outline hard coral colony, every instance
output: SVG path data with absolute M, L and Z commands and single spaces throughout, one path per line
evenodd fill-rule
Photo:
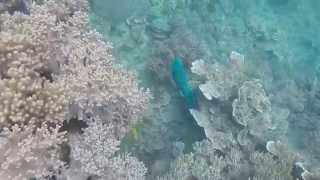
M 314 1 L 278 0 L 245 1 L 227 0 L 88 0 L 0 0 L 0 180 L 145 180 L 319 180 L 319 128 L 319 63 L 309 59 L 317 59 L 319 51 L 318 14 L 320 3 Z

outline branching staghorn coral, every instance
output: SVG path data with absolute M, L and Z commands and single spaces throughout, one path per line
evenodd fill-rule
M 44 125 L 40 128 L 32 127 L 35 125 L 29 125 L 22 128 L 15 126 L 11 127 L 10 129 L 4 128 L 1 133 L 0 142 L 0 158 L 1 166 L 0 177 L 1 179 L 24 180 L 35 177 L 40 179 L 47 176 L 50 177 L 56 173 L 64 166 L 64 162 L 60 160 L 59 153 L 60 149 L 59 145 L 65 141 L 64 137 L 65 133 L 59 131 L 59 127 L 49 127 Z
M 2 110 L 0 114 L 0 127 L 10 127 L 15 124 L 23 125 L 32 124 L 37 124 L 41 125 L 42 122 L 48 122 L 56 124 L 62 124 L 65 115 L 64 108 L 67 102 L 63 87 L 56 83 L 54 83 L 42 76 L 43 70 L 45 66 L 41 58 L 41 52 L 35 52 L 36 47 L 29 45 L 27 41 L 24 42 L 27 44 L 20 43 L 21 36 L 7 34 L 0 32 L 1 36 L 6 34 L 11 40 L 3 38 L 0 44 L 6 45 L 0 55 L 1 74 L 0 87 L 1 91 L 0 98 L 0 106 Z M 16 45 L 11 49 L 10 45 Z
M 59 145 L 64 142 L 64 133 L 59 131 L 65 118 L 67 101 L 66 95 L 63 88 L 57 83 L 50 81 L 50 78 L 46 78 L 43 74 L 46 67 L 42 56 L 44 51 L 44 47 L 38 46 L 29 36 L 27 37 L 14 29 L 13 21 L 18 20 L 18 17 L 4 15 L 0 18 L 8 17 L 4 22 L 9 31 L 1 31 L 0 34 L 0 64 L 1 68 L 0 73 L 0 133 L 3 141 L 0 146 L 1 158 L 1 171 L 0 175 L 1 179 L 27 179 L 33 177 L 43 177 L 52 174 L 60 168 L 63 164 L 59 157 Z
M 227 165 L 227 163 L 223 157 L 213 155 L 214 151 L 210 146 L 210 141 L 204 141 L 196 145 L 196 152 L 184 155 L 175 160 L 171 165 L 169 172 L 163 176 L 158 178 L 158 180 L 183 180 L 192 179 L 207 180 L 211 179 L 220 180 L 224 179 L 224 174 L 223 170 Z M 200 149 L 204 147 L 206 149 Z M 206 151 L 210 149 L 212 151 Z
M 111 179 L 143 179 L 146 172 L 144 165 L 135 158 L 128 155 L 116 155 L 121 139 L 142 113 L 148 100 L 148 94 L 138 86 L 135 75 L 112 63 L 113 57 L 111 53 L 111 46 L 103 42 L 98 34 L 88 29 L 87 4 L 86 0 L 80 1 L 66 0 L 62 2 L 49 0 L 30 5 L 30 16 L 16 12 L 12 15 L 6 14 L 0 14 L 0 105 L 0 133 L 1 137 L 0 150 L 0 169 L 0 179 L 12 179 L 16 180 L 34 178 L 46 178 L 53 176 L 64 178 L 63 174 L 74 168 L 72 163 L 61 161 L 61 144 L 66 143 L 66 129 L 61 127 L 66 125 L 71 118 L 85 121 L 89 127 L 83 131 L 95 130 L 94 127 L 105 130 L 108 136 L 103 139 L 93 137 L 105 135 L 101 132 L 83 133 L 89 135 L 92 141 L 88 142 L 81 134 L 72 135 L 78 137 L 77 142 L 68 142 L 72 149 L 79 147 L 79 151 L 84 153 L 78 158 L 80 169 L 85 169 L 87 164 L 94 163 L 94 158 L 84 159 L 92 146 L 85 146 L 86 142 L 96 144 L 97 148 L 92 150 L 97 151 L 102 148 L 107 150 L 96 157 L 109 157 L 98 166 L 111 171 L 105 171 L 96 167 L 97 172 L 91 171 L 83 177 L 85 179 L 91 175 L 105 177 L 111 174 L 102 174 L 117 171 Z M 115 142 L 113 147 L 109 146 L 108 142 Z M 97 122 L 95 127 L 91 121 Z M 61 171 L 61 176 L 56 176 Z
M 250 160 L 256 173 L 253 179 L 268 180 L 268 179 L 283 180 L 289 180 L 293 179 L 293 167 L 301 158 L 299 155 L 289 151 L 288 146 L 280 141 L 274 142 L 275 141 L 270 141 L 266 144 L 266 148 L 269 153 L 254 152 L 250 156 Z
M 91 175 L 95 175 L 103 179 L 120 179 L 137 180 L 144 179 L 144 175 L 146 174 L 146 169 L 144 165 L 135 158 L 126 154 L 114 156 L 115 152 L 119 150 L 120 143 L 115 136 L 115 132 L 117 129 L 111 126 L 104 125 L 101 121 L 96 120 L 89 123 L 87 128 L 84 129 L 84 133 L 80 136 L 72 137 L 75 139 L 71 143 L 71 155 L 73 163 L 77 163 L 77 162 L 81 164 L 80 169 L 78 169 L 79 173 L 83 173 Z
M 212 180 L 210 179 L 219 180 L 225 179 L 229 180 L 233 177 L 237 177 L 239 179 L 243 179 L 239 176 L 241 173 L 241 171 L 248 171 L 248 165 L 244 158 L 243 154 L 238 149 L 234 149 L 228 154 L 223 153 L 225 152 L 220 152 L 215 148 L 214 144 L 207 140 L 199 142 L 194 143 L 194 152 L 187 154 L 181 156 L 174 161 L 171 165 L 169 172 L 165 175 L 157 179 L 162 180 L 171 180 L 175 179 L 182 180 L 194 179 L 203 180 Z
M 160 180 L 187 180 L 191 179 L 206 180 L 212 180 L 210 179 L 218 180 L 222 179 L 227 180 L 231 180 L 235 179 L 240 180 L 290 180 L 294 178 L 292 173 L 294 164 L 299 160 L 299 156 L 289 151 L 285 145 L 279 142 L 273 144 L 273 149 L 279 153 L 253 151 L 248 154 L 243 152 L 241 149 L 235 148 L 228 152 L 220 151 L 215 148 L 214 144 L 206 140 L 200 142 L 196 142 L 194 145 L 194 152 L 180 156 L 171 165 L 169 172 L 165 175 L 158 178 Z
M 70 96 L 71 100 L 70 109 L 70 114 L 85 122 L 87 119 L 92 117 L 101 119 L 105 123 L 111 125 L 118 129 L 119 137 L 122 137 L 127 132 L 130 125 L 140 116 L 143 111 L 148 98 L 139 87 L 135 79 L 135 75 L 127 72 L 120 67 L 114 67 L 112 62 L 113 58 L 110 54 L 110 49 L 106 49 L 107 45 L 98 39 L 96 39 L 96 33 L 92 32 L 88 32 L 82 39 L 73 39 L 65 49 L 65 53 L 68 57 L 68 64 L 62 66 L 60 75 L 56 77 L 57 81 L 61 82 Z

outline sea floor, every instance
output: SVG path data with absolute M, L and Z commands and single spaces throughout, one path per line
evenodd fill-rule
M 319 89 L 320 23 L 320 1 L 314 0 L 263 0 L 259 1 L 245 0 L 106 0 L 90 0 L 91 8 L 90 20 L 91 24 L 103 37 L 107 41 L 113 44 L 116 62 L 132 71 L 137 73 L 142 87 L 150 89 L 153 96 L 148 110 L 143 118 L 126 137 L 122 145 L 122 149 L 129 151 L 146 163 L 150 170 L 150 177 L 163 173 L 169 162 L 180 154 L 190 152 L 193 143 L 205 138 L 203 128 L 199 127 L 189 112 L 187 105 L 177 86 L 172 79 L 170 71 L 170 63 L 175 56 L 180 56 L 184 61 L 190 84 L 196 90 L 199 79 L 189 70 L 193 61 L 202 59 L 209 63 L 216 63 L 227 64 L 230 53 L 236 51 L 244 55 L 247 66 L 246 74 L 253 79 L 257 78 L 261 79 L 265 90 L 272 102 L 291 111 L 287 120 L 289 125 L 285 133 L 291 148 L 303 154 L 313 164 L 318 164 L 320 160 L 320 136 Z

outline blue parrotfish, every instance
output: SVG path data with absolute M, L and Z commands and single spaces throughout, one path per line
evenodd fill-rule
M 182 96 L 185 98 L 188 108 L 192 108 L 193 109 L 197 108 L 197 100 L 196 96 L 194 92 L 190 86 L 188 82 L 187 74 L 184 66 L 183 61 L 180 57 L 175 57 L 171 64 L 171 74 L 174 81 L 178 88 L 181 92 Z

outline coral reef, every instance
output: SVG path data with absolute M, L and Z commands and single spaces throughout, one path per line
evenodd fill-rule
M 262 84 L 257 80 L 248 81 L 244 82 L 242 86 L 239 88 L 238 97 L 234 100 L 232 104 L 233 110 L 232 114 L 236 121 L 243 126 L 248 128 L 251 134 L 260 137 L 264 134 L 266 130 L 273 128 L 272 126 L 271 113 L 271 103 L 263 89 Z
M 0 179 L 32 179 L 85 180 L 89 179 L 136 180 L 150 179 L 167 180 L 235 180 L 308 180 L 319 179 L 320 150 L 319 91 L 319 64 L 318 60 L 320 46 L 318 12 L 320 5 L 318 1 L 278 0 L 244 1 L 228 0 L 88 0 L 0 0 Z M 151 90 L 140 88 L 140 83 Z M 96 32 L 92 27 L 96 28 L 102 35 Z
M 94 26 L 114 43 L 115 50 L 124 65 L 139 72 L 145 86 L 151 87 L 151 91 L 157 94 L 160 87 L 170 96 L 170 102 L 160 108 L 157 104 L 157 96 L 152 103 L 155 107 L 145 120 L 140 133 L 155 138 L 156 145 L 146 138 L 140 137 L 136 150 L 140 153 L 144 150 L 158 158 L 159 151 L 163 154 L 168 152 L 163 150 L 174 142 L 181 139 L 184 135 L 180 133 L 189 121 L 179 121 L 186 118 L 177 110 L 176 106 L 185 107 L 181 102 L 178 95 L 171 91 L 170 74 L 169 68 L 172 60 L 177 55 L 182 58 L 188 74 L 189 68 L 195 75 L 188 76 L 191 88 L 198 88 L 202 94 L 199 98 L 199 109 L 190 111 L 199 126 L 203 128 L 207 138 L 213 142 L 217 139 L 223 143 L 214 143 L 216 147 L 220 147 L 227 151 L 227 146 L 233 146 L 238 143 L 246 151 L 252 151 L 263 146 L 270 140 L 287 142 L 290 146 L 290 150 L 298 150 L 307 162 L 313 165 L 319 164 L 318 147 L 319 132 L 318 93 L 318 67 L 316 60 L 318 56 L 319 43 L 318 27 L 310 28 L 318 24 L 316 9 L 320 6 L 316 1 L 301 2 L 296 0 L 286 1 L 263 0 L 258 2 L 241 2 L 233 0 L 216 1 L 200 0 L 196 1 L 181 0 L 149 1 L 147 12 L 132 16 L 121 23 L 117 22 L 116 28 L 111 21 L 96 20 L 98 14 L 93 9 L 92 16 Z M 188 134 L 194 133 L 198 129 L 194 127 Z M 186 147 L 191 146 L 186 143 Z M 254 177 L 260 179 L 264 177 Z
M 60 153 L 61 149 L 60 145 L 66 141 L 64 137 L 65 133 L 59 131 L 59 126 L 53 127 L 44 124 L 40 127 L 36 127 L 36 125 L 29 124 L 22 128 L 21 128 L 16 125 L 9 128 L 5 128 L 1 130 L 0 148 L 1 156 L 0 155 L 1 164 L 0 179 L 8 179 L 17 180 L 34 178 L 41 178 L 54 175 L 64 166 L 64 162 L 61 160 Z
M 298 156 L 290 152 L 287 147 L 278 142 L 276 143 L 268 140 L 281 140 L 287 142 L 286 136 L 288 125 L 287 119 L 289 115 L 289 110 L 280 107 L 276 101 L 271 102 L 264 89 L 260 80 L 255 79 L 246 81 L 232 87 L 239 92 L 235 95 L 229 96 L 223 99 L 218 96 L 210 96 L 201 88 L 202 84 L 198 85 L 205 98 L 201 98 L 199 110 L 189 110 L 200 127 L 203 127 L 207 138 L 211 148 L 211 152 L 218 151 L 215 155 L 222 153 L 222 157 L 230 155 L 236 152 L 238 158 L 245 158 L 240 162 L 233 160 L 229 163 L 227 158 L 223 160 L 229 168 L 234 166 L 236 170 L 229 170 L 237 174 L 227 174 L 209 175 L 218 179 L 232 179 L 234 176 L 242 179 L 275 179 L 291 179 L 293 175 L 292 167 L 299 160 Z M 211 66 L 206 64 L 203 60 L 197 60 L 191 68 L 193 73 L 204 76 L 209 80 L 216 78 L 215 73 L 208 73 Z M 177 172 L 173 171 L 165 178 L 170 179 L 174 179 L 175 175 L 182 176 L 179 174 L 184 165 L 190 163 L 177 159 L 178 164 L 172 165 L 177 168 Z M 186 178 L 189 176 L 201 179 L 211 179 L 208 177 L 202 177 L 196 174 L 186 174 Z M 214 167 L 215 170 L 226 173 L 228 168 L 224 167 L 219 167 Z M 264 153 L 259 147 L 266 143 L 266 149 L 270 153 Z M 244 75 L 246 69 L 243 65 L 240 73 Z M 231 52 L 230 59 L 234 59 L 235 54 Z M 210 154 L 210 150 L 206 150 L 203 154 Z M 275 161 L 274 156 L 278 157 L 282 160 Z M 201 174 L 206 174 L 198 169 Z M 221 76 L 227 79 L 229 76 Z M 230 64 L 235 61 L 229 61 Z M 208 90 L 214 90 L 214 87 Z M 197 160 L 188 160 L 192 162 Z M 209 167 L 202 169 L 211 169 Z M 220 81 L 225 82 L 222 78 Z M 236 164 L 230 165 L 231 162 Z M 229 72 L 225 70 L 221 72 Z M 231 113 L 233 117 L 229 117 Z M 229 91 L 232 88 L 228 87 Z
M 97 176 L 102 179 L 128 179 L 137 180 L 144 179 L 144 174 L 145 176 L 147 170 L 142 162 L 128 154 L 123 154 L 115 156 L 115 153 L 120 150 L 120 142 L 116 136 L 118 129 L 112 126 L 108 126 L 101 121 L 96 120 L 88 123 L 88 127 L 84 129 L 84 132 L 80 136 L 74 135 L 70 137 L 71 155 L 71 164 L 70 168 L 74 168 L 73 165 L 78 165 L 79 168 L 72 171 L 67 171 L 65 177 L 70 177 L 66 179 L 75 179 L 74 174 L 87 174 L 87 176 Z
M 205 180 L 214 179 L 214 180 L 231 179 L 248 180 L 246 179 L 261 180 L 267 180 L 271 179 L 278 180 L 289 180 L 293 178 L 292 174 L 292 168 L 294 164 L 299 159 L 297 155 L 289 151 L 285 145 L 279 142 L 270 143 L 273 150 L 277 152 L 275 155 L 273 152 L 260 152 L 256 151 L 248 154 L 242 152 L 241 150 L 234 147 L 230 152 L 221 151 L 209 141 L 205 140 L 204 141 L 195 143 L 193 153 L 183 155 L 174 161 L 171 165 L 169 172 L 165 175 L 157 179 L 162 180 L 171 180 L 176 179 L 180 180 L 193 179 Z
M 0 179 L 26 179 L 35 178 L 39 179 L 53 177 L 70 180 L 76 177 L 70 176 L 77 168 L 84 171 L 78 174 L 84 179 L 90 177 L 118 179 L 143 179 L 146 173 L 145 165 L 127 153 L 118 153 L 121 140 L 138 119 L 146 107 L 149 97 L 148 92 L 140 88 L 134 74 L 113 63 L 114 59 L 111 53 L 112 47 L 102 41 L 100 35 L 89 28 L 87 13 L 88 6 L 87 1 L 64 0 L 63 2 L 50 0 L 41 2 L 33 2 L 30 6 L 29 13 L 23 14 L 16 10 L 10 14 L 6 13 L 0 14 L 0 101 L 0 134 L 1 138 L 0 149 L 0 166 L 1 164 Z M 85 128 L 74 131 L 66 127 L 71 121 L 85 124 Z M 100 153 L 90 154 L 89 148 Z M 64 152 L 71 148 L 71 153 Z
M 202 59 L 194 61 L 192 64 L 191 71 L 197 75 L 204 76 L 208 81 L 203 84 L 199 85 L 199 88 L 203 94 L 208 100 L 212 100 L 213 98 L 221 100 L 228 100 L 233 94 L 234 88 L 238 87 L 245 79 L 244 70 L 244 56 L 236 52 L 231 52 L 229 59 L 229 65 L 225 66 L 219 63 L 211 64 L 205 63 Z

